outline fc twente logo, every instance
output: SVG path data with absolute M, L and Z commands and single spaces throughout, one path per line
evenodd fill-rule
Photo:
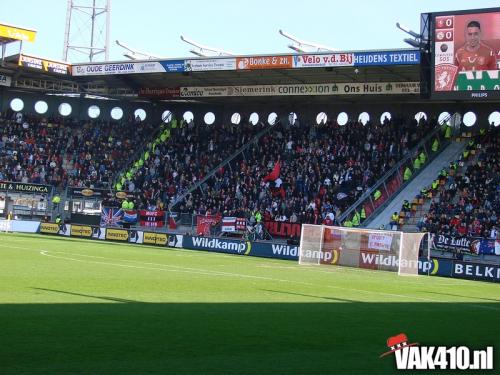
M 450 64 L 442 64 L 436 66 L 435 71 L 435 91 L 451 91 L 453 87 L 453 83 L 455 82 L 455 78 L 458 70 L 457 66 Z

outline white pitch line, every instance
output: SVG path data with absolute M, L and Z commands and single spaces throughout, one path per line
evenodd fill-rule
M 285 283 L 289 283 L 317 287 L 324 287 L 348 291 L 352 291 L 364 293 L 402 298 L 416 299 L 428 302 L 440 302 L 442 301 L 428 298 L 413 296 L 409 296 L 393 293 L 380 292 L 354 288 L 350 288 L 328 285 L 321 285 L 300 281 L 288 280 L 262 276 L 248 275 L 243 274 L 209 270 L 196 268 L 168 265 L 155 263 L 121 259 L 112 259 L 108 258 L 83 254 L 70 254 L 68 255 L 113 260 L 119 261 L 132 262 L 140 264 L 160 266 L 163 267 L 172 268 L 174 269 L 168 269 L 156 267 L 149 267 L 126 265 L 108 262 L 89 261 L 78 259 L 49 255 L 47 251 L 41 251 L 40 254 L 47 256 L 75 261 L 109 265 L 122 267 L 148 269 L 164 271 L 173 271 L 197 274 L 201 274 L 211 276 L 226 276 L 240 278 L 245 278 L 280 282 Z M 500 310 L 500 308 L 480 305 L 476 305 L 477 307 L 495 310 Z
M 0 246 L 5 247 L 16 248 L 28 250 L 34 250 L 45 256 L 86 263 L 102 264 L 107 265 L 130 268 L 145 269 L 199 274 L 210 276 L 227 276 L 239 278 L 247 278 L 281 282 L 286 283 L 291 283 L 315 287 L 324 287 L 347 291 L 352 291 L 377 295 L 413 299 L 429 302 L 435 302 L 439 303 L 443 301 L 427 298 L 414 296 L 410 296 L 392 293 L 380 292 L 354 288 L 348 288 L 330 285 L 321 285 L 300 281 L 273 278 L 271 277 L 248 275 L 243 274 L 209 270 L 161 264 L 156 263 L 122 259 L 113 259 L 105 257 L 82 254 L 77 254 L 58 251 L 50 251 L 52 253 L 60 253 L 68 255 L 93 258 L 131 262 L 142 264 L 166 267 L 174 269 L 168 269 L 156 267 L 146 267 L 120 264 L 116 263 L 91 261 L 57 256 L 48 254 L 49 251 L 32 249 L 31 248 L 3 245 Z M 482 308 L 500 311 L 500 308 L 481 305 L 468 304 Z M 193 250 L 184 250 L 188 252 Z M 297 269 L 302 268 L 297 266 Z M 310 269 L 314 269 L 312 266 Z

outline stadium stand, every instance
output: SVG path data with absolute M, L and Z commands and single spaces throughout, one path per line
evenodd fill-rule
M 133 148 L 147 140 L 153 129 L 151 124 L 133 119 L 119 122 L 87 121 L 80 121 L 75 118 L 54 117 L 50 118 L 17 112 L 7 111 L 0 118 L 0 180 L 46 184 L 62 188 L 69 186 L 100 188 L 109 186 L 114 173 L 125 164 Z
M 500 197 L 499 162 L 500 158 L 499 127 L 491 127 L 488 131 L 484 130 L 468 141 L 468 145 L 459 160 L 452 163 L 448 169 L 443 169 L 432 185 L 422 189 L 421 193 L 411 202 L 404 202 L 400 215 L 410 218 L 402 230 L 410 230 L 429 231 L 433 233 L 454 236 L 471 236 L 498 239 L 498 218 L 500 214 Z
M 435 127 L 438 122 L 421 120 L 421 124 L 401 118 L 394 118 L 379 125 L 368 122 L 365 126 L 358 122 L 353 122 L 341 127 L 333 121 L 318 125 L 302 124 L 298 126 L 287 124 L 276 125 L 271 132 L 259 139 L 259 143 L 251 145 L 246 156 L 234 160 L 229 167 L 219 171 L 203 186 L 185 199 L 179 206 L 180 211 L 196 214 L 219 214 L 229 216 L 251 216 L 251 212 L 257 209 L 261 211 L 266 219 L 304 223 L 320 223 L 327 219 L 331 220 L 351 204 L 382 175 L 416 144 L 421 137 Z

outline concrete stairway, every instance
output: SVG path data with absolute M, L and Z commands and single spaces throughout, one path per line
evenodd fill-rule
M 425 167 L 415 179 L 390 201 L 386 208 L 368 223 L 367 228 L 378 229 L 382 225 L 386 226 L 391 220 L 391 215 L 395 212 L 399 212 L 404 200 L 412 201 L 422 188 L 430 186 L 431 184 L 437 177 L 442 168 L 448 168 L 451 161 L 457 160 L 464 149 L 466 147 L 467 141 L 463 141 L 459 142 L 453 142 Z M 421 209 L 429 208 L 428 206 L 420 205 Z M 417 218 L 416 221 L 411 225 L 415 225 L 418 220 Z M 413 227 L 414 232 L 416 227 Z

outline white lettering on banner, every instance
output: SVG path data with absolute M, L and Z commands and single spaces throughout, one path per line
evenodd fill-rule
M 211 239 L 204 237 L 193 237 L 192 240 L 194 246 L 202 247 L 210 249 L 214 249 L 227 250 L 234 251 L 238 253 L 244 253 L 246 249 L 246 243 L 242 242 L 236 242 L 222 241 L 218 239 L 214 238 L 215 239 Z
M 454 275 L 464 275 L 474 277 L 478 277 L 494 279 L 500 280 L 500 267 L 496 266 L 478 265 L 470 264 L 466 264 L 454 263 Z
M 272 248 L 273 254 L 280 255 L 293 256 L 297 256 L 299 247 L 298 246 L 294 246 L 292 247 L 288 245 L 274 245 L 273 243 Z
M 419 270 L 430 269 L 431 266 L 429 262 L 425 262 L 412 260 L 402 259 L 400 260 L 394 255 L 385 256 L 381 254 L 377 254 L 361 252 L 362 263 L 368 265 L 381 265 L 386 266 L 397 267 L 400 265 L 404 268 L 409 267 L 413 267 L 417 266 Z
M 0 86 L 11 86 L 11 78 L 10 76 L 0 75 Z
M 314 95 L 360 95 L 383 94 L 416 94 L 420 93 L 420 82 L 384 82 L 382 83 L 335 83 L 313 84 L 273 85 L 235 86 L 190 87 L 180 87 L 180 97 L 217 97 L 256 96 L 288 96 L 301 95 L 305 96 Z
M 371 249 L 389 251 L 390 251 L 393 237 L 391 236 L 393 235 L 377 234 L 369 234 L 368 248 Z

